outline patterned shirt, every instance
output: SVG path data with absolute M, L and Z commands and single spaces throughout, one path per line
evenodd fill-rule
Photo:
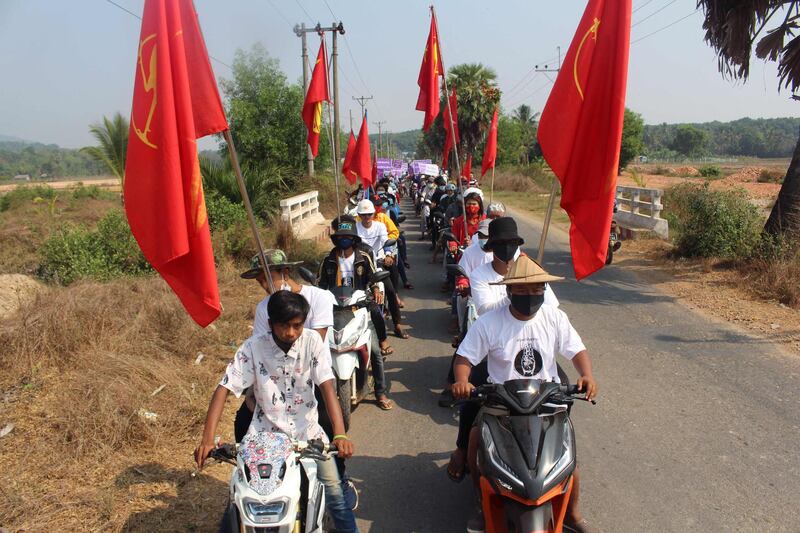
M 228 366 L 220 384 L 238 397 L 252 385 L 256 401 L 256 409 L 247 433 L 268 432 L 283 432 L 291 438 L 299 440 L 319 439 L 328 440 L 318 421 L 317 402 L 314 395 L 314 387 L 334 378 L 332 370 L 330 353 L 317 332 L 309 329 L 305 329 L 286 354 L 274 341 L 271 334 L 251 337 L 244 342 Z

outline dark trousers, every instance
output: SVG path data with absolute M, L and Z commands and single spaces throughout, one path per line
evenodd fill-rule
M 459 449 L 466 450 L 468 445 L 470 432 L 481 405 L 470 402 L 465 402 L 461 407 L 459 415 L 459 426 L 456 444 Z M 469 381 L 472 385 L 477 386 L 484 384 L 488 381 L 488 370 L 487 361 L 485 360 L 471 369 Z
M 386 325 L 384 317 L 380 307 L 372 302 L 368 307 L 371 319 L 375 328 L 379 342 L 385 341 L 387 337 Z
M 372 373 L 374 381 L 374 392 L 376 396 L 385 395 L 387 391 L 386 388 L 386 381 L 384 369 L 384 356 L 379 352 L 372 351 L 371 356 L 371 361 Z
M 383 281 L 384 285 L 386 304 L 389 310 L 395 329 L 401 322 L 401 315 L 398 300 L 396 289 L 390 278 Z

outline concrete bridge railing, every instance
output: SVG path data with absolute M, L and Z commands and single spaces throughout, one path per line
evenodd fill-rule
M 618 211 L 614 214 L 614 218 L 622 228 L 651 230 L 662 238 L 667 239 L 669 234 L 668 221 L 661 218 L 663 190 L 623 186 L 616 186 L 616 199 L 618 206 Z M 645 196 L 649 201 L 642 200 Z
M 280 207 L 281 217 L 283 221 L 290 225 L 295 236 L 300 237 L 309 237 L 309 234 L 320 232 L 320 226 L 326 226 L 324 218 L 319 210 L 318 191 L 314 190 L 288 198 L 280 200 Z

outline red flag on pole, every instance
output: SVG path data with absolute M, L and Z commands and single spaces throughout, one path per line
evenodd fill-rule
M 439 77 L 443 75 L 441 55 L 439 50 L 438 35 L 435 16 L 432 12 L 430 29 L 418 79 L 418 85 L 420 89 L 416 109 L 425 112 L 423 127 L 423 131 L 427 131 L 439 112 Z
M 197 153 L 196 139 L 228 128 L 218 91 L 194 8 L 191 0 L 145 0 L 136 66 L 124 186 L 125 211 L 133 234 L 146 258 L 172 288 L 192 318 L 203 328 L 217 318 L 220 312 L 219 292 Z
M 356 183 L 357 177 L 350 169 L 350 167 L 355 150 L 356 144 L 356 140 L 352 130 L 351 130 L 345 156 L 344 162 L 342 168 L 342 173 L 348 182 L 352 185 Z
M 470 154 L 467 159 L 463 168 L 462 169 L 462 177 L 468 182 L 472 173 L 472 155 Z
M 377 151 L 373 160 L 373 165 L 371 171 L 371 183 L 373 184 L 377 183 L 378 179 L 377 180 L 378 175 L 377 160 Z
M 361 182 L 366 190 L 371 184 L 372 164 L 370 150 L 370 145 L 367 122 L 366 114 L 362 118 L 362 123 L 350 165 L 348 170 L 363 181 Z
M 543 112 L 538 130 L 538 138 L 544 157 L 560 181 L 562 188 L 561 205 L 571 218 L 570 239 L 574 270 L 578 281 L 603 267 L 606 256 L 615 192 L 623 123 L 631 24 L 631 0 L 590 0 L 582 18 Z
M 488 134 L 482 163 L 481 176 L 485 175 L 488 169 L 495 167 L 497 148 L 498 111 L 496 107 L 494 112 Z
M 454 147 L 452 137 L 450 116 L 447 105 L 444 110 L 443 120 L 443 124 L 445 132 L 445 141 L 442 168 L 446 169 L 448 166 L 450 152 Z M 456 144 L 460 143 L 460 138 L 458 126 L 457 96 L 455 87 L 453 87 L 449 96 L 450 108 L 452 108 L 453 116 L 452 124 L 455 134 Z
M 321 40 L 320 47 L 302 110 L 302 116 L 308 131 L 307 142 L 311 149 L 312 154 L 315 158 L 318 153 L 318 149 L 320 134 L 322 127 L 322 110 L 323 102 L 330 101 L 328 90 L 327 69 L 327 64 L 324 35 Z

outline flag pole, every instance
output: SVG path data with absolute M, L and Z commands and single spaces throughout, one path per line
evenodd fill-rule
M 461 174 L 461 169 L 455 133 L 453 116 L 450 103 L 450 95 L 447 84 L 446 71 L 441 51 L 442 50 L 441 41 L 436 20 L 435 8 L 432 4 L 430 7 L 432 17 L 433 17 L 437 32 L 437 39 L 439 42 L 439 56 L 442 57 L 442 76 L 444 85 L 446 105 L 447 105 L 448 119 L 450 122 L 450 131 L 455 155 L 457 180 L 461 199 L 463 218 L 465 242 L 469 238 L 465 202 Z
M 553 176 L 551 190 L 542 230 L 537 257 L 537 262 L 542 265 L 544 254 L 544 250 L 555 202 L 555 196 L 556 196 L 558 180 L 556 176 Z
M 340 205 L 339 170 L 336 151 L 335 148 L 336 144 L 333 135 L 335 134 L 333 121 L 331 113 L 331 105 L 329 101 L 327 106 L 329 121 L 328 125 L 331 148 L 331 153 L 335 182 L 337 213 L 337 217 L 342 215 L 342 211 Z M 327 47 L 325 47 L 325 58 L 326 64 L 331 65 L 328 63 L 327 52 Z M 323 40 L 324 38 L 324 33 L 319 34 Z M 326 84 L 330 77 L 326 75 Z M 331 94 L 329 90 L 327 94 Z
M 262 242 L 259 233 L 248 194 L 246 190 L 233 140 L 229 129 L 225 129 L 223 133 L 228 149 L 234 171 L 240 191 L 257 248 L 261 264 L 263 270 L 270 289 L 270 293 L 274 293 L 275 290 L 269 267 L 267 263 Z
M 495 167 L 493 164 L 492 169 L 491 177 L 490 194 L 490 204 L 493 200 L 493 193 L 494 183 Z

